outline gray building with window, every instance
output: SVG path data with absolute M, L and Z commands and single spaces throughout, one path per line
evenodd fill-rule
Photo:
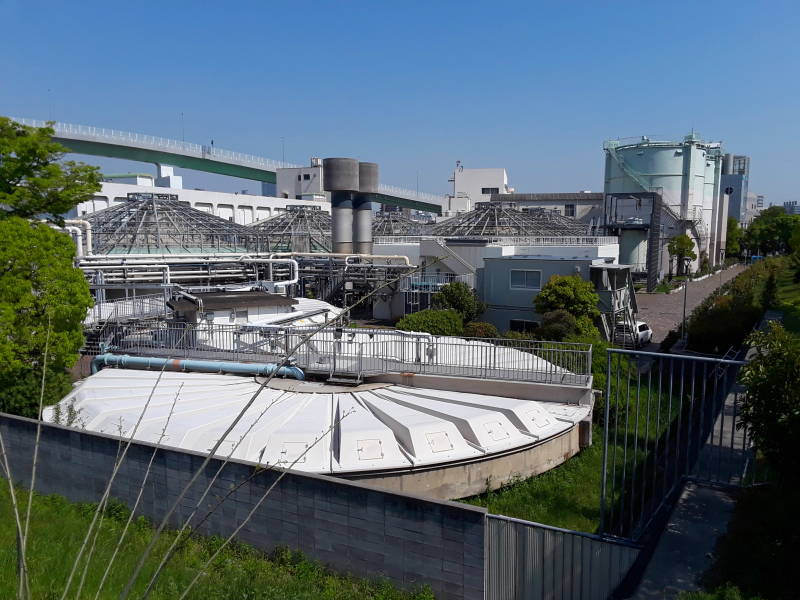
M 729 195 L 729 202 L 728 215 L 736 219 L 745 228 L 749 222 L 747 205 L 750 167 L 750 157 L 742 155 L 726 154 L 722 163 L 721 188 L 724 194 Z
M 542 317 L 535 311 L 534 300 L 545 284 L 555 275 L 567 276 L 576 275 L 593 283 L 599 298 L 598 308 L 601 314 L 598 324 L 607 339 L 613 338 L 615 330 L 622 325 L 633 326 L 638 310 L 631 275 L 631 266 L 614 264 L 612 259 L 598 258 L 518 255 L 484 259 L 484 268 L 478 271 L 478 290 L 482 301 L 486 303 L 487 308 L 481 319 L 495 325 L 501 333 L 507 331 L 530 332 L 539 326 Z
M 530 331 L 540 323 L 542 316 L 536 313 L 533 302 L 544 284 L 554 275 L 579 275 L 588 281 L 590 266 L 607 264 L 604 258 L 563 258 L 548 256 L 530 256 L 522 255 L 484 259 L 484 268 L 478 272 L 478 287 L 482 301 L 487 304 L 487 309 L 482 319 L 493 324 L 502 332 L 509 331 Z

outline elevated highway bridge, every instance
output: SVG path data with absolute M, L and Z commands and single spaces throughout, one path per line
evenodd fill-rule
M 109 157 L 148 163 L 173 166 L 267 183 L 276 183 L 276 170 L 280 168 L 291 168 L 301 166 L 257 156 L 222 149 L 214 147 L 160 137 L 97 127 L 57 122 L 52 125 L 55 132 L 53 139 L 64 146 L 71 152 L 85 155 Z M 432 194 L 426 194 L 382 184 L 374 197 L 375 202 L 429 212 L 440 215 L 442 198 Z M 42 128 L 48 124 L 44 121 L 21 118 L 14 118 L 18 123 Z

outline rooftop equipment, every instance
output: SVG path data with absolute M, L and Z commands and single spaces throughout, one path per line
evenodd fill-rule
M 496 237 L 565 236 L 577 236 L 586 235 L 588 230 L 587 225 L 579 222 L 573 218 L 564 216 L 556 211 L 537 208 L 520 211 L 515 203 L 505 202 L 485 202 L 477 204 L 474 210 L 439 223 L 431 230 L 434 236 L 475 238 Z

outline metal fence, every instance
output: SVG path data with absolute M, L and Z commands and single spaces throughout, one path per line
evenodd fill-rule
M 294 364 L 312 373 L 346 376 L 358 379 L 364 376 L 393 372 L 511 380 L 584 386 L 591 382 L 592 345 L 524 340 L 495 340 L 449 337 L 391 330 L 328 328 L 316 332 L 304 343 L 305 339 L 316 327 L 275 327 L 239 325 L 203 325 L 189 327 L 174 323 L 153 322 L 121 324 L 108 328 L 108 338 L 115 351 L 144 355 L 244 361 L 274 362 L 283 359 L 294 347 L 299 348 L 291 354 Z
M 121 319 L 138 318 L 149 318 L 158 316 L 167 317 L 171 311 L 166 304 L 166 298 L 164 293 L 157 293 L 117 299 L 111 301 L 99 302 L 89 309 L 84 324 L 93 325 L 105 321 L 113 321 Z
M 626 575 L 639 553 L 638 547 L 629 543 L 604 539 L 596 535 L 572 531 L 497 515 L 487 515 L 486 600 L 546 599 L 579 600 L 604 600 L 610 596 Z
M 608 351 L 608 372 L 604 412 L 604 449 L 601 503 L 601 532 L 635 540 L 642 539 L 660 518 L 666 516 L 688 478 L 721 485 L 742 485 L 758 481 L 759 477 L 752 440 L 740 419 L 740 407 L 743 390 L 736 382 L 742 360 L 661 354 L 613 349 Z

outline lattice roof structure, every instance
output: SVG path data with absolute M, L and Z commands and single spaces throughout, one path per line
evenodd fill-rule
M 565 217 L 556 211 L 538 208 L 523 211 L 517 210 L 515 204 L 506 202 L 486 202 L 477 204 L 474 210 L 439 223 L 431 229 L 433 235 L 445 237 L 487 238 L 496 237 L 569 236 L 587 235 L 587 226 L 570 217 Z
M 331 215 L 319 207 L 298 205 L 287 205 L 286 211 L 264 220 L 251 224 L 248 228 L 259 233 L 263 242 L 267 240 L 271 251 L 280 252 L 331 252 L 332 246 L 331 238 L 332 220 Z
M 400 211 L 389 211 L 387 212 L 380 212 L 375 215 L 373 219 L 373 235 L 378 236 L 412 236 L 424 234 L 426 228 L 423 224 L 405 217 Z
M 92 224 L 94 253 L 99 254 L 189 254 L 258 251 L 261 244 L 258 233 L 248 228 L 193 208 L 177 200 L 177 196 L 164 194 L 143 194 L 121 203 L 91 214 L 85 218 Z

